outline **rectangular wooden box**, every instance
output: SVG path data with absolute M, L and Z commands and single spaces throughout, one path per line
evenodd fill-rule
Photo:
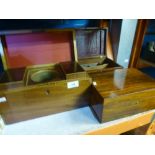
M 121 68 L 121 66 L 106 57 L 107 41 L 108 29 L 106 28 L 101 28 L 103 29 L 97 28 L 89 28 L 85 29 L 79 29 L 75 30 L 75 39 L 76 41 L 74 47 L 75 45 L 75 49 L 77 52 L 77 60 L 81 67 L 88 72 L 92 72 L 103 71 L 106 69 Z
M 139 71 L 135 69 L 114 69 L 116 70 L 99 73 L 91 73 L 90 76 L 91 76 L 93 81 L 92 92 L 91 101 L 90 105 L 95 115 L 100 122 L 105 122 L 110 121 L 121 118 L 136 114 L 142 112 L 153 109 L 155 108 L 155 80 L 151 78 Z
M 89 95 L 90 87 L 92 83 L 91 78 L 87 74 L 76 62 L 66 62 L 68 68 L 63 67 L 64 62 L 59 69 L 63 68 L 64 69 L 60 72 L 61 74 L 60 78 L 52 80 L 48 79 L 48 81 L 44 82 L 36 83 L 32 82 L 30 78 L 31 73 L 36 73 L 32 70 L 40 71 L 40 67 L 45 69 L 50 68 L 50 65 L 46 65 L 31 67 L 27 68 L 29 69 L 25 75 L 25 80 L 29 82 L 22 81 L 12 82 L 6 82 L 0 85 L 0 112 L 6 124 L 13 123 L 47 115 L 66 111 L 77 108 L 83 107 L 88 105 L 89 99 Z M 69 79 L 66 79 L 66 75 L 70 74 L 74 74 L 73 79 L 70 75 Z M 17 68 L 15 73 L 20 74 L 21 70 L 17 71 Z M 72 70 L 72 66 L 74 66 L 74 73 Z M 70 71 L 68 74 L 68 69 Z M 80 72 L 78 72 L 80 68 Z
M 55 113 L 62 112 L 76 108 L 82 107 L 88 105 L 89 95 L 89 89 L 92 83 L 91 79 L 88 75 L 75 60 L 75 54 L 73 46 L 73 30 L 46 30 L 41 32 L 37 31 L 32 33 L 25 33 L 20 32 L 19 34 L 8 34 L 2 38 L 3 48 L 4 46 L 4 52 L 3 63 L 6 71 L 2 73 L 0 77 L 0 114 L 3 118 L 6 124 L 8 124 L 30 119 L 38 117 L 44 116 Z

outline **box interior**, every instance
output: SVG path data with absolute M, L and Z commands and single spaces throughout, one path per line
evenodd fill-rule
M 37 32 L 24 34 L 20 34 L 6 35 L 5 38 L 6 50 L 6 54 L 5 52 L 8 68 L 12 69 L 13 68 L 18 68 L 35 65 L 45 64 L 56 63 L 66 61 L 70 61 L 74 60 L 73 42 L 72 35 L 72 31 L 53 31 L 49 32 Z

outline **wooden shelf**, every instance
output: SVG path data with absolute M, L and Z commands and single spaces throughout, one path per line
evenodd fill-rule
M 149 125 L 149 127 L 145 134 L 151 135 L 151 134 L 155 132 L 155 126 L 154 117 L 155 111 L 153 110 L 151 111 L 146 112 L 136 115 L 134 115 L 126 118 L 125 117 L 123 121 L 119 121 L 119 120 L 112 124 L 108 126 L 102 127 L 98 129 L 87 132 L 86 135 L 116 135 L 121 134 L 123 133 L 139 127 L 141 127 L 145 125 Z
M 140 58 L 138 62 L 138 68 L 151 67 L 155 67 L 155 63 L 150 62 L 141 58 Z

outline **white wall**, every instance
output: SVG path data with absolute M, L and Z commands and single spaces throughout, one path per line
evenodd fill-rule
M 120 40 L 118 50 L 117 60 L 116 60 L 118 64 L 119 64 L 126 68 L 128 67 L 130 57 L 133 43 L 134 38 L 137 24 L 137 19 L 125 19 L 124 21 L 123 19 L 122 25 L 120 37 Z

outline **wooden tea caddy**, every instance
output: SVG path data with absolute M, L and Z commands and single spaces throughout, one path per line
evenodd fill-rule
M 150 110 L 155 109 L 155 80 L 149 77 L 136 69 L 130 68 L 132 69 L 114 69 L 114 70 L 97 73 L 89 73 L 92 78 L 94 85 L 92 85 L 91 94 L 92 94 L 90 104 L 92 110 L 95 115 L 99 121 L 100 122 L 106 122 L 136 114 Z
M 155 107 L 155 102 L 151 99 L 155 97 L 155 80 L 152 79 L 139 71 L 135 69 L 124 69 L 113 61 L 109 59 L 104 56 L 106 52 L 107 29 L 77 29 L 76 32 L 76 44 L 78 57 L 78 61 L 81 66 L 89 75 L 92 79 L 93 82 L 91 87 L 91 91 L 90 100 L 89 104 L 94 114 L 99 121 L 100 122 L 105 122 L 110 121 L 132 115 L 149 110 L 154 109 Z M 101 41 L 104 44 L 100 44 Z
M 107 41 L 107 37 L 108 29 L 106 28 L 99 29 L 99 28 L 89 28 L 85 29 L 79 29 L 75 30 L 75 41 L 76 39 L 75 46 L 75 50 L 77 54 L 77 60 L 83 69 L 89 73 L 92 72 L 103 72 L 101 71 L 117 68 L 121 68 L 121 66 L 106 57 Z
M 39 64 L 27 66 L 13 67 L 21 64 L 11 60 L 9 57 L 17 49 L 24 53 L 28 49 L 36 47 L 36 41 L 34 42 L 34 38 L 38 41 L 41 34 L 34 33 L 31 39 L 28 34 L 24 34 L 14 35 L 8 36 L 5 41 L 7 46 L 5 46 L 6 51 L 5 52 L 8 67 L 2 74 L 0 77 L 0 114 L 4 120 L 6 124 L 8 124 L 22 121 L 52 114 L 86 106 L 88 105 L 89 95 L 89 89 L 92 83 L 91 79 L 86 72 L 82 68 L 75 60 L 75 56 L 73 48 L 73 39 L 68 34 L 68 31 L 54 31 L 50 32 L 40 32 L 43 33 L 51 33 L 49 34 L 43 34 L 43 37 L 41 38 L 41 42 L 47 39 L 47 45 L 41 45 L 36 51 L 43 47 L 46 50 L 52 49 L 57 50 L 54 56 L 52 56 L 56 58 L 51 60 L 51 64 Z M 69 53 L 71 54 L 66 58 L 71 60 L 70 61 L 62 62 L 60 60 L 64 59 L 61 55 L 64 53 L 60 53 L 60 58 L 57 52 L 61 52 L 61 50 L 65 52 L 64 57 Z M 49 40 L 49 37 L 51 37 L 54 40 Z M 27 46 L 30 46 L 25 48 L 25 41 Z M 37 34 L 37 38 L 33 37 Z M 32 42 L 29 42 L 29 38 L 30 38 Z M 17 45 L 15 41 L 19 41 Z M 57 62 L 52 62 L 56 59 Z M 71 30 L 69 33 L 73 34 Z M 52 45 L 48 46 L 50 42 Z M 36 53 L 37 55 L 43 53 Z M 35 42 L 34 46 L 31 45 Z M 66 43 L 68 40 L 69 44 Z M 54 33 L 52 37 L 50 36 Z M 10 45 L 6 43 L 12 44 Z M 10 66 L 14 66 L 11 68 Z M 40 58 L 43 59 L 43 57 Z

